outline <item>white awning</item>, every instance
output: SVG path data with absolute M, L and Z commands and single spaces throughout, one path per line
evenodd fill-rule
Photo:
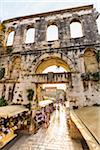
M 40 107 L 45 107 L 45 106 L 50 104 L 54 102 L 51 100 L 43 100 L 45 101 L 40 101 L 39 104 Z
M 13 105 L 9 106 L 6 106 L 0 107 L 0 117 L 5 117 L 3 118 L 11 117 L 20 113 L 25 112 L 23 111 L 28 111 L 28 109 L 23 106 L 19 105 Z

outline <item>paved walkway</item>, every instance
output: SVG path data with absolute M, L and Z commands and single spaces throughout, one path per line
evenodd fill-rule
M 73 140 L 69 137 L 68 130 L 67 125 L 66 127 L 65 110 L 63 106 L 60 106 L 60 110 L 59 111 L 57 110 L 52 114 L 50 125 L 48 129 L 41 128 L 35 135 L 31 135 L 31 136 L 24 135 L 17 141 L 14 144 L 9 150 L 82 150 L 81 144 L 78 140 L 77 142 Z

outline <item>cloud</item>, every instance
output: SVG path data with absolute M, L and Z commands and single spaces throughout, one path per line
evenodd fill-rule
M 100 10 L 100 4 L 99 0 L 80 0 L 82 1 L 78 0 L 77 1 L 73 0 L 36 0 L 38 1 L 34 0 L 27 0 L 29 1 L 25 0 L 1 0 L 0 3 L 1 7 L 0 11 L 2 20 L 16 17 L 21 16 L 29 15 L 34 14 L 45 12 L 56 10 L 58 10 L 62 9 L 75 7 L 84 5 L 93 4 L 94 4 L 94 5 L 99 12 Z

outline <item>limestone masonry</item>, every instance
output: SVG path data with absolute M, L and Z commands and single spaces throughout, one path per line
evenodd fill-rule
M 99 35 L 96 21 L 100 14 L 94 9 L 92 5 L 87 6 L 79 7 L 75 8 L 56 11 L 27 16 L 15 18 L 3 21 L 1 24 L 0 33 L 1 42 L 0 45 L 0 97 L 4 97 L 9 103 L 14 103 L 28 104 L 27 95 L 27 89 L 33 89 L 35 93 L 33 103 L 36 99 L 41 100 L 41 87 L 43 83 L 66 83 L 66 97 L 70 104 L 70 108 L 75 107 L 80 107 L 87 106 L 96 105 L 100 104 L 100 71 L 99 73 L 100 65 L 100 33 Z M 75 38 L 71 37 L 70 25 L 75 22 L 81 23 L 83 36 Z M 47 30 L 50 25 L 55 25 L 58 29 L 58 39 L 51 41 L 47 41 Z M 63 73 L 53 73 L 51 72 L 47 74 L 42 73 L 44 69 L 53 65 L 61 66 L 67 70 Z M 34 28 L 35 32 L 34 43 L 25 43 L 26 36 L 27 32 L 30 28 Z M 14 36 L 13 45 L 7 46 L 7 41 L 9 34 L 14 30 Z

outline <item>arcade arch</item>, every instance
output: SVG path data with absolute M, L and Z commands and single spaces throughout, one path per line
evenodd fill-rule
M 62 74 L 64 73 L 71 72 L 71 69 L 68 63 L 67 63 L 63 60 L 61 58 L 55 57 L 45 57 L 47 58 L 43 59 L 39 62 L 38 63 L 36 66 L 35 71 L 36 74 L 43 74 L 45 73 L 49 75 L 49 71 L 46 70 L 49 68 L 51 68 L 50 71 L 51 72 L 54 74 L 56 72 L 57 75 L 57 72 L 60 76 L 60 71 L 56 71 L 54 71 L 54 67 L 59 68 L 60 68 Z M 42 98 L 41 91 L 43 86 L 47 85 L 47 87 L 59 87 L 60 85 L 65 87 L 63 88 L 62 86 L 62 89 L 64 89 L 66 93 L 66 84 L 68 88 L 69 84 L 68 86 L 69 83 L 62 83 L 62 82 L 61 80 L 59 84 L 59 82 L 54 83 L 50 82 L 52 83 L 39 84 L 41 83 L 38 84 L 37 82 L 36 87 L 36 95 L 37 93 L 36 98 L 39 100 L 43 99 Z
M 53 56 L 52 54 L 48 55 L 50 54 L 45 54 L 41 55 L 36 63 L 34 70 L 35 73 L 42 73 L 46 68 L 54 65 L 63 67 L 67 72 L 75 72 L 75 69 L 71 60 L 63 55 L 64 54 L 57 53 L 53 53 Z

